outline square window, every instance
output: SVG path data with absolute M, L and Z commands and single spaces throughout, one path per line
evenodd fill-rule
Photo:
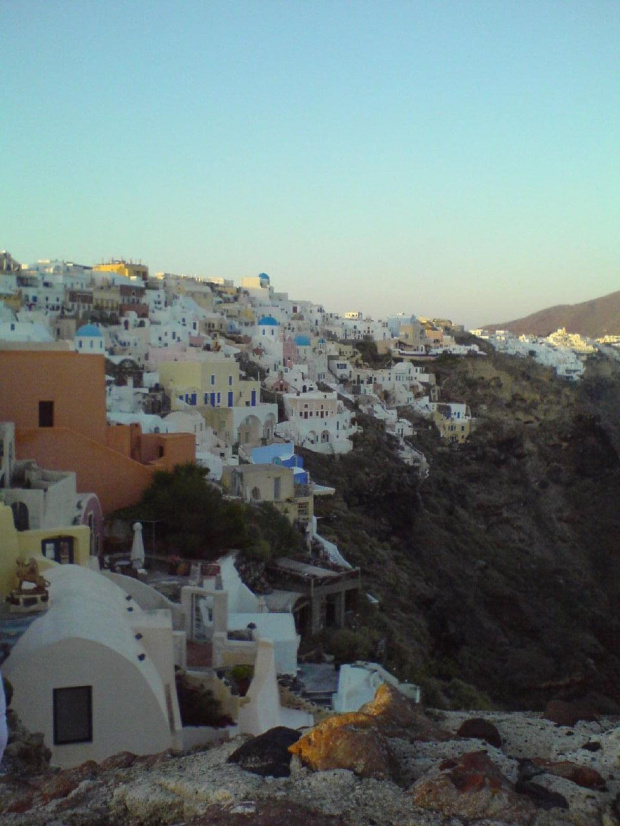
M 60 745 L 74 743 L 92 742 L 93 737 L 92 726 L 92 686 L 74 687 L 53 689 L 54 745 Z

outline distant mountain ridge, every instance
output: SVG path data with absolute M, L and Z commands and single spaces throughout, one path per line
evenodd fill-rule
M 590 338 L 596 338 L 608 335 L 620 335 L 620 290 L 605 296 L 574 305 L 558 305 L 544 309 L 523 318 L 499 324 L 484 325 L 484 329 L 491 330 L 504 329 L 517 334 L 529 334 L 545 336 L 562 327 L 570 333 L 577 333 Z

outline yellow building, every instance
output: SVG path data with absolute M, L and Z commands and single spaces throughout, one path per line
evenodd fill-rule
M 293 523 L 298 522 L 303 527 L 313 518 L 313 495 L 308 485 L 294 484 L 294 472 L 292 468 L 275 464 L 247 464 L 236 467 L 224 467 L 222 481 L 223 488 L 232 495 L 237 496 L 248 502 L 268 502 L 272 504 Z
M 3 292 L 1 299 L 8 309 L 14 312 L 18 312 L 21 308 L 22 302 L 22 294 L 21 290 L 16 290 L 12 292 Z
M 418 344 L 422 343 L 426 340 L 425 337 L 423 328 L 420 323 L 411 320 L 405 324 L 401 322 L 399 326 L 398 339 L 407 343 L 408 344 Z
M 72 563 L 87 567 L 91 564 L 90 545 L 90 529 L 86 526 L 70 526 L 52 529 L 17 531 L 14 523 L 13 510 L 0 501 L 0 598 L 4 599 L 17 585 L 16 574 L 16 560 L 27 561 L 32 557 L 37 561 L 40 572 L 44 575 L 44 571 L 59 564 Z
M 229 303 L 222 303 L 218 305 L 217 310 L 230 320 L 235 320 L 248 325 L 255 325 L 257 318 L 255 311 L 251 306 L 245 306 L 236 302 L 231 302 Z
M 183 403 L 193 406 L 230 407 L 240 406 L 255 407 L 260 402 L 260 382 L 256 380 L 247 380 L 240 377 L 239 366 L 235 360 L 216 353 L 205 353 L 205 358 L 199 361 L 162 362 L 158 366 L 160 381 L 171 400 L 172 410 L 184 408 Z
M 433 420 L 437 427 L 442 438 L 454 444 L 456 443 L 460 444 L 465 442 L 471 433 L 473 428 L 473 421 L 469 409 L 466 405 L 462 404 L 439 403 L 433 415 Z
M 139 280 L 145 282 L 148 280 L 148 267 L 142 264 L 123 261 L 125 260 L 115 260 L 108 263 L 101 263 L 92 268 L 97 271 L 117 273 L 133 280 Z

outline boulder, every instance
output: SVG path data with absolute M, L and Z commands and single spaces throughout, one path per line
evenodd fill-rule
M 535 807 L 531 801 L 516 793 L 510 782 L 490 759 L 486 752 L 479 751 L 464 754 L 459 758 L 445 761 L 436 769 L 416 781 L 409 791 L 416 805 L 439 812 L 446 816 L 455 816 L 470 820 L 491 819 L 507 823 L 530 824 L 535 814 Z
M 20 719 L 14 710 L 8 708 L 7 713 L 8 735 L 8 744 L 5 749 L 2 763 L 4 771 L 9 774 L 29 776 L 47 771 L 51 757 L 51 750 L 45 745 L 43 734 L 39 733 L 30 733 L 23 725 Z
M 583 766 L 567 761 L 551 761 L 540 758 L 535 758 L 531 761 L 546 773 L 564 778 L 580 786 L 590 789 L 599 790 L 605 787 L 605 781 L 598 771 L 590 767 Z
M 271 729 L 264 733 L 246 742 L 230 755 L 227 762 L 233 762 L 239 764 L 245 770 L 262 776 L 283 777 L 290 777 L 290 764 L 292 756 L 288 748 L 299 740 L 300 732 L 283 726 L 279 726 Z
M 452 735 L 434 724 L 425 714 L 419 706 L 408 699 L 399 691 L 388 683 L 383 683 L 378 688 L 372 701 L 368 702 L 359 709 L 359 713 L 371 716 L 387 736 L 396 734 L 401 735 L 405 731 L 409 739 L 424 741 L 448 740 L 453 739 Z
M 587 703 L 571 702 L 560 700 L 552 700 L 547 705 L 543 717 L 553 722 L 557 725 L 562 726 L 573 727 L 578 721 L 586 721 L 590 722 L 598 720 L 598 716 L 595 709 Z
M 204 813 L 191 820 L 191 826 L 289 826 L 296 823 L 308 823 L 314 826 L 349 826 L 350 822 L 339 816 L 327 815 L 319 812 L 306 809 L 290 801 L 280 800 L 258 800 L 226 805 L 214 805 L 207 807 Z
M 479 739 L 484 741 L 497 748 L 501 748 L 502 742 L 499 732 L 493 723 L 482 718 L 471 718 L 463 723 L 457 731 L 457 735 L 461 737 Z
M 567 810 L 570 805 L 564 796 L 530 780 L 525 780 L 517 782 L 515 789 L 518 793 L 524 795 L 530 799 L 538 809 L 550 810 L 556 808 Z
M 331 717 L 318 725 L 288 748 L 290 752 L 299 756 L 303 764 L 315 771 L 321 771 L 335 769 L 347 769 L 362 777 L 385 779 L 391 777 L 395 769 L 395 761 L 386 739 L 370 715 L 359 712 L 354 712 Z

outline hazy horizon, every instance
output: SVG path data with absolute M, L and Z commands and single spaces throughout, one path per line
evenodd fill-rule
M 107 3 L 98 5 L 82 0 L 24 0 L 0 5 L 0 25 L 9 50 L 0 84 L 3 98 L 0 244 L 25 264 L 39 258 L 61 258 L 91 264 L 112 256 L 141 259 L 152 269 L 239 279 L 265 270 L 276 289 L 339 311 L 359 309 L 378 318 L 402 311 L 450 318 L 469 327 L 519 318 L 549 306 L 578 303 L 614 292 L 620 287 L 620 126 L 618 54 L 620 5 L 612 0 L 524 0 L 517 4 L 491 0 L 432 2 L 322 2 L 294 4 L 270 0 Z

